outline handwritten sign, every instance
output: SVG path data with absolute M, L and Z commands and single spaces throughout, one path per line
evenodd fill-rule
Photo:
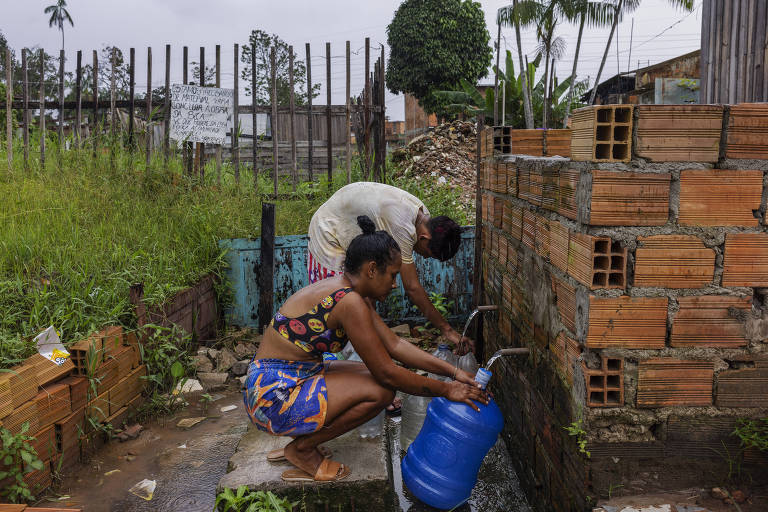
M 170 137 L 178 141 L 184 141 L 220 144 L 225 143 L 227 124 L 233 112 L 234 89 L 230 89 L 203 87 L 191 85 L 173 84 L 171 88 L 171 120 Z

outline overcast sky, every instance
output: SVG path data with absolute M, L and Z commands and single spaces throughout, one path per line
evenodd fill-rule
M 146 47 L 153 47 L 154 64 L 153 81 L 155 86 L 164 85 L 164 44 L 172 44 L 172 81 L 181 82 L 181 47 L 190 46 L 190 59 L 198 60 L 200 46 L 206 46 L 206 63 L 213 63 L 215 44 L 222 46 L 222 87 L 232 87 L 233 43 L 245 43 L 251 30 L 258 28 L 278 35 L 296 48 L 297 53 L 303 60 L 305 42 L 312 45 L 313 81 L 325 83 L 325 43 L 330 41 L 332 50 L 332 94 L 334 103 L 343 103 L 345 90 L 344 71 L 345 40 L 351 40 L 352 53 L 352 94 L 361 91 L 364 80 L 364 39 L 369 36 L 378 56 L 378 45 L 386 42 L 386 28 L 401 0 L 251 0 L 135 0 L 129 2 L 110 0 L 68 0 L 68 9 L 74 21 L 74 27 L 65 27 L 65 41 L 68 58 L 67 70 L 74 65 L 74 51 L 84 50 L 84 62 L 90 62 L 91 49 L 99 50 L 106 44 L 115 45 L 124 50 L 135 46 L 137 57 L 136 87 L 146 87 Z M 662 61 L 700 48 L 701 0 L 696 0 L 694 13 L 686 13 L 672 7 L 669 0 L 644 0 L 639 10 L 626 18 L 618 27 L 618 63 L 621 70 Z M 61 45 L 61 33 L 47 25 L 48 18 L 42 11 L 55 0 L 0 0 L 3 14 L 0 27 L 13 49 L 38 45 L 57 55 Z M 578 71 L 580 78 L 596 76 L 609 30 L 585 29 Z M 557 75 L 561 80 L 570 74 L 578 27 L 563 25 L 557 31 L 567 42 L 566 57 L 557 66 Z M 509 0 L 482 0 L 491 37 L 496 38 L 495 13 L 498 8 L 510 4 Z M 391 120 L 404 119 L 404 104 L 402 96 L 387 94 L 387 112 Z M 617 73 L 617 48 L 613 44 L 603 75 L 605 79 Z M 522 37 L 523 51 L 532 57 L 536 46 L 535 31 L 527 30 Z M 513 29 L 503 29 L 501 47 L 516 52 L 515 35 Z M 325 101 L 325 88 L 320 93 L 320 101 Z M 481 82 L 494 82 L 491 74 Z M 631 62 L 628 62 L 631 37 L 632 41 Z M 635 30 L 631 35 L 633 17 Z

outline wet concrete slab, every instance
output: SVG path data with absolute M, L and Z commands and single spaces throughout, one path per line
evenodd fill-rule
M 293 467 L 289 462 L 271 463 L 266 460 L 267 453 L 288 443 L 290 438 L 272 436 L 251 427 L 238 444 L 236 451 L 229 461 L 228 472 L 219 482 L 218 489 L 235 489 L 244 484 L 252 490 L 268 490 L 295 501 L 300 501 L 307 510 L 326 510 L 328 505 L 333 510 L 347 511 L 362 510 L 369 512 L 392 512 L 394 505 L 394 497 L 390 479 L 388 455 L 384 436 L 371 439 L 362 439 L 353 431 L 324 445 L 333 452 L 332 459 L 351 467 L 351 476 L 337 482 L 299 483 L 282 481 L 281 476 L 282 472 Z

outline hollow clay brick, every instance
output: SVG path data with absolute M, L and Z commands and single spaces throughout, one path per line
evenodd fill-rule
M 590 224 L 608 226 L 655 226 L 667 224 L 669 211 L 670 174 L 655 174 L 593 170 L 592 195 L 590 207 Z
M 546 151 L 546 156 L 561 156 L 566 158 L 570 158 L 571 152 L 571 145 L 572 129 L 551 129 L 545 131 Z
M 517 174 L 518 172 L 516 163 L 512 161 L 506 162 L 507 169 L 506 176 L 507 178 L 506 189 L 505 193 L 513 196 L 517 196 L 518 192 L 518 178 Z
M 564 272 L 568 272 L 569 228 L 560 222 L 555 220 L 550 222 L 550 262 Z
M 633 297 L 623 296 L 615 298 L 603 298 L 591 296 L 589 303 L 589 321 L 586 344 L 587 348 L 626 348 L 659 349 L 665 347 L 667 311 L 668 299 L 664 297 Z
M 497 228 L 501 229 L 503 221 L 503 202 L 500 198 L 495 198 L 493 202 L 493 225 Z
M 664 358 L 658 358 L 640 362 L 638 368 L 637 407 L 647 408 L 673 406 L 704 406 L 712 404 L 712 396 L 714 369 L 714 363 L 709 361 L 689 361 Z
M 507 170 L 506 163 L 496 160 L 491 163 L 490 190 L 499 193 L 506 193 Z
M 0 373 L 0 421 L 12 412 L 13 408 L 10 380 L 10 373 Z
M 687 296 L 678 298 L 679 310 L 674 316 L 670 340 L 670 345 L 674 347 L 692 346 L 703 347 L 737 347 L 747 345 L 744 323 L 736 316 L 739 312 L 750 313 L 752 301 L 751 297 L 719 296 Z
M 635 148 L 635 155 L 653 161 L 676 161 L 717 162 L 719 157 L 719 149 L 722 127 L 723 107 L 712 105 L 637 105 L 637 142 Z
M 510 129 L 511 143 L 511 149 L 513 154 L 537 156 L 544 156 L 543 150 L 544 140 L 543 130 L 533 129 Z
M 546 209 L 552 211 L 556 211 L 559 200 L 559 169 L 555 167 L 546 167 L 541 170 L 542 192 L 541 206 Z
M 574 365 L 581 353 L 581 348 L 578 342 L 571 338 L 561 331 L 555 339 L 551 341 L 549 347 L 552 354 L 553 360 L 560 373 L 564 376 L 569 385 L 573 386 L 574 369 Z
M 733 159 L 768 159 L 768 104 L 762 103 L 744 103 L 730 106 L 729 118 L 727 131 L 726 158 Z
M 705 247 L 702 241 L 695 236 L 683 235 L 658 235 L 638 238 L 639 246 L 636 251 L 635 274 L 635 287 L 698 288 L 712 283 L 714 275 L 715 251 Z
M 67 416 L 71 413 L 71 409 L 70 390 L 68 385 L 55 383 L 42 388 L 35 398 L 38 416 L 39 427 L 43 429 Z
M 724 262 L 723 287 L 743 286 L 762 287 L 768 286 L 768 233 L 730 233 L 726 236 Z
M 567 281 L 555 278 L 552 283 L 555 285 L 556 303 L 561 321 L 566 328 L 572 333 L 576 333 L 575 317 L 576 315 L 576 291 L 574 287 L 570 285 Z
M 39 419 L 35 400 L 31 400 L 24 403 L 20 406 L 14 409 L 11 414 L 6 417 L 3 421 L 3 427 L 15 434 L 20 434 L 22 425 L 27 422 L 29 423 L 29 428 L 26 434 L 33 436 L 36 434 L 39 428 Z
M 523 209 L 510 201 L 504 201 L 504 207 L 502 229 L 509 235 L 515 239 L 520 240 L 522 239 Z
M 706 226 L 733 226 L 756 227 L 759 221 L 752 213 L 760 207 L 763 185 L 763 172 L 746 170 L 721 170 L 689 170 L 681 172 L 679 217 L 678 221 L 680 225 Z
M 724 370 L 717 375 L 717 384 L 716 405 L 720 407 L 735 407 L 764 408 L 768 407 L 768 361 L 763 360 L 755 362 L 753 367 L 731 370 Z
M 578 220 L 578 208 L 576 198 L 576 193 L 581 173 L 577 170 L 564 169 L 559 172 L 559 191 L 557 212 L 565 217 L 574 220 Z
M 56 438 L 54 425 L 52 424 L 39 430 L 31 444 L 32 447 L 40 460 L 48 460 L 57 453 Z
M 603 356 L 601 359 L 601 368 L 597 369 L 588 368 L 583 362 L 582 365 L 587 391 L 587 405 L 591 407 L 619 407 L 624 405 L 624 388 L 623 375 L 624 363 L 622 358 L 611 358 Z
M 536 221 L 536 214 L 528 209 L 523 211 L 522 241 L 522 242 L 532 250 L 535 250 Z
M 597 237 L 580 233 L 571 232 L 569 236 L 568 273 L 580 282 L 591 289 L 604 288 L 624 288 L 626 284 L 626 249 L 621 247 L 620 243 L 613 241 L 607 237 Z
M 575 161 L 613 162 L 624 161 L 629 161 L 631 157 L 632 133 L 632 106 L 626 105 L 607 105 L 586 107 L 574 110 L 572 122 L 571 157 Z
M 512 129 L 509 127 L 493 127 L 493 142 L 494 154 L 513 154 L 510 133 Z
M 8 373 L 10 374 L 10 384 L 12 404 L 13 408 L 17 408 L 28 401 L 34 398 L 37 393 L 38 386 L 35 366 L 27 364 L 23 364 L 12 368 Z
M 550 255 L 550 223 L 549 219 L 540 215 L 536 215 L 536 231 L 534 243 L 536 253 L 544 259 L 548 259 Z

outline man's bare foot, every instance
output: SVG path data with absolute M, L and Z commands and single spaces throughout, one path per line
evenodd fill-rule
M 285 458 L 295 466 L 313 476 L 320 464 L 324 459 L 315 445 L 307 448 L 301 447 L 300 439 L 296 439 L 284 447 Z

